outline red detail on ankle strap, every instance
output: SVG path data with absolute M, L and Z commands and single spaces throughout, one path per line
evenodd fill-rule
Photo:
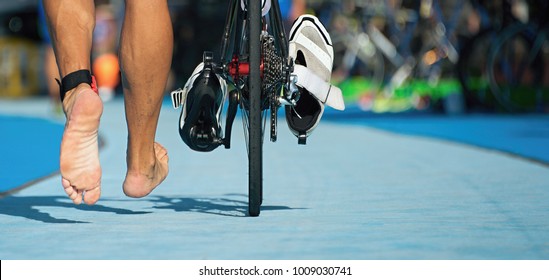
M 99 94 L 96 80 L 95 76 L 92 75 L 91 78 L 92 76 L 92 81 L 91 85 L 90 85 L 93 91 L 97 94 Z

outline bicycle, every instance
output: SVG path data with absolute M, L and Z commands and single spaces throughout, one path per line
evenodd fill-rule
M 222 36 L 220 58 L 216 60 L 211 52 L 205 51 L 203 57 L 204 68 L 210 68 L 233 88 L 228 95 L 229 102 L 225 126 L 225 134 L 223 138 L 211 139 L 216 145 L 222 145 L 229 150 L 231 143 L 232 126 L 238 109 L 242 110 L 242 117 L 248 157 L 248 212 L 250 216 L 259 216 L 263 197 L 263 141 L 267 117 L 270 116 L 270 141 L 275 142 L 277 138 L 277 111 L 282 106 L 292 106 L 296 104 L 300 95 L 296 85 L 296 76 L 292 74 L 294 64 L 293 59 L 289 57 L 288 40 L 284 27 L 278 0 L 249 1 L 239 0 L 230 0 L 226 18 L 224 31 Z M 182 103 L 185 94 L 184 90 L 180 89 L 171 93 L 174 108 L 178 108 Z M 299 139 L 300 144 L 305 144 L 305 139 Z
M 504 109 L 509 112 L 527 113 L 532 112 L 544 112 L 549 110 L 549 82 L 545 74 L 545 63 L 549 55 L 549 22 L 546 17 L 549 7 L 548 3 L 542 0 L 535 2 L 538 14 L 533 19 L 529 19 L 527 23 L 517 22 L 503 29 L 492 44 L 488 58 L 487 70 L 490 88 L 495 98 Z
M 461 51 L 458 66 L 459 78 L 469 106 L 480 105 L 484 109 L 512 112 L 542 112 L 548 108 L 544 108 L 549 102 L 549 88 L 545 68 L 548 52 L 547 36 L 549 31 L 546 16 L 549 5 L 544 1 L 537 1 L 537 14 L 532 17 L 524 9 L 535 2 L 501 0 L 499 4 L 490 6 L 480 1 L 471 1 L 480 18 L 480 26 L 479 31 L 469 38 L 465 43 Z
M 348 2 L 328 1 L 328 5 L 321 6 L 334 28 L 339 30 L 333 34 L 334 50 L 340 53 L 341 59 L 334 72 L 345 78 L 355 74 L 368 78 L 368 93 L 361 96 L 358 102 L 362 109 L 378 112 L 390 111 L 395 112 L 408 110 L 412 108 L 423 110 L 430 98 L 437 99 L 446 97 L 435 90 L 441 79 L 447 77 L 452 68 L 447 66 L 456 64 L 459 58 L 456 36 L 463 10 L 462 3 L 434 0 L 408 1 L 355 0 L 351 8 L 342 8 Z

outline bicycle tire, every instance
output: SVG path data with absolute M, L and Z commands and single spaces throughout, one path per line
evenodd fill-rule
M 531 30 L 529 26 L 522 24 L 517 24 L 508 28 L 498 38 L 490 50 L 488 70 L 490 85 L 495 98 L 506 111 L 514 113 L 522 113 L 539 111 L 540 101 L 539 93 L 543 94 L 542 81 L 544 73 L 544 58 L 541 51 L 537 52 L 533 51 L 533 47 L 536 42 L 536 35 L 529 33 Z
M 248 145 L 249 182 L 248 199 L 249 200 L 248 211 L 250 216 L 259 216 L 262 199 L 263 177 L 262 124 L 262 92 L 260 70 L 261 51 L 260 44 L 261 20 L 261 1 L 248 1 L 249 35 L 249 60 L 250 64 L 249 85 L 249 119 L 248 134 L 249 138 Z

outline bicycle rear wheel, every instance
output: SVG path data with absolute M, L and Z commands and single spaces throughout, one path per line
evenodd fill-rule
M 248 210 L 250 216 L 258 216 L 260 213 L 260 208 L 262 201 L 263 175 L 263 161 L 262 157 L 263 153 L 262 148 L 263 141 L 262 120 L 262 92 L 260 70 L 261 51 L 260 44 L 261 20 L 261 1 L 248 1 L 249 35 L 249 53 L 250 71 L 248 83 L 249 89 L 249 105 L 248 144 L 249 183 L 249 201 Z

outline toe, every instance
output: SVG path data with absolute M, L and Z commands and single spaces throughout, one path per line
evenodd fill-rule
M 73 200 L 73 198 L 70 199 L 72 199 L 74 204 L 78 205 L 82 203 L 83 197 L 82 199 L 83 195 L 83 192 L 80 190 L 75 190 L 76 196 Z
M 99 200 L 101 192 L 101 188 L 99 186 L 91 190 L 86 191 L 84 195 L 84 202 L 89 205 L 93 205 L 94 204 Z
M 83 192 L 79 191 L 72 186 L 69 181 L 63 178 L 62 180 L 62 184 L 66 193 L 69 197 L 75 204 L 80 204 L 82 201 L 82 193 Z

